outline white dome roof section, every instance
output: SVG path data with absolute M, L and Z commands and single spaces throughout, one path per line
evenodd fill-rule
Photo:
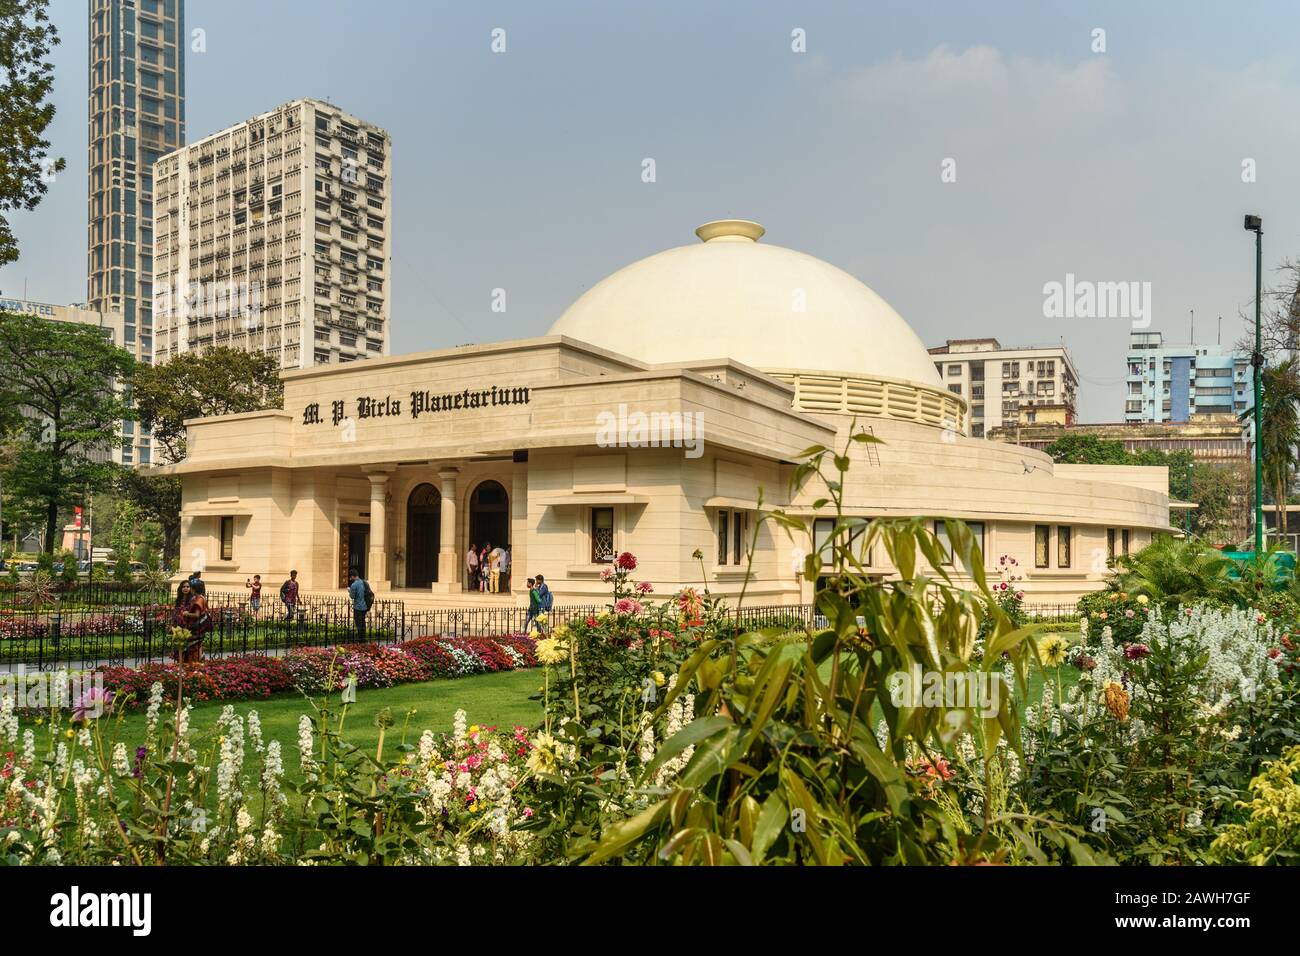
M 726 220 L 706 223 L 695 231 L 704 242 L 675 248 L 633 263 L 602 280 L 577 300 L 552 326 L 549 334 L 561 334 L 654 364 L 729 358 L 760 369 L 830 371 L 868 378 L 903 380 L 940 389 L 944 387 L 921 340 L 887 302 L 856 278 L 822 260 L 793 250 L 757 242 L 765 230 L 755 222 Z

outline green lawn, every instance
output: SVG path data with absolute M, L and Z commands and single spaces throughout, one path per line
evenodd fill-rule
M 403 685 L 391 688 L 358 691 L 356 704 L 349 705 L 344 728 L 347 741 L 361 748 L 374 750 L 379 734 L 373 718 L 385 707 L 390 708 L 395 721 L 385 740 L 400 744 L 404 725 L 407 743 L 415 743 L 424 729 L 450 733 L 456 710 L 464 708 L 469 723 L 484 726 L 495 725 L 507 731 L 518 723 L 533 728 L 543 719 L 540 701 L 528 699 L 541 690 L 542 672 L 536 669 L 513 671 Z M 297 731 L 300 714 L 315 715 L 311 705 L 302 696 L 285 694 L 267 700 L 234 702 L 233 707 L 242 716 L 255 709 L 261 721 L 264 741 L 280 740 L 287 777 L 298 778 Z M 109 718 L 104 730 L 106 738 L 116 733 L 116 739 L 125 742 L 131 752 L 145 739 L 145 716 L 141 710 L 119 719 Z M 196 704 L 191 719 L 196 750 L 202 752 L 210 746 L 212 727 L 224 705 L 219 702 Z M 412 708 L 415 712 L 407 724 L 406 713 Z M 338 697 L 333 698 L 333 706 L 338 709 Z

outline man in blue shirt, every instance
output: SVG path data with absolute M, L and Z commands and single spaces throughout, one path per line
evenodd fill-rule
M 552 610 L 553 602 L 553 596 L 549 588 L 545 583 L 543 574 L 537 574 L 536 579 L 540 600 L 540 609 L 542 613 L 548 613 Z
M 355 640 L 363 643 L 366 639 L 366 616 L 370 608 L 370 598 L 368 584 L 353 570 L 349 570 L 349 580 L 348 593 L 354 612 Z

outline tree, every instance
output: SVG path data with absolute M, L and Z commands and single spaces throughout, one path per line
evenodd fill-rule
M 1246 514 L 1251 476 L 1249 467 L 1243 464 L 1232 465 L 1226 464 L 1197 463 L 1193 468 L 1191 500 L 1198 506 L 1191 516 L 1193 533 L 1214 545 L 1236 545 L 1245 537 L 1247 525 Z
M 1295 359 L 1289 358 L 1277 365 L 1265 367 L 1262 373 L 1261 435 L 1257 439 L 1257 453 L 1262 456 L 1264 484 L 1271 494 L 1275 509 L 1275 527 L 1280 535 L 1286 532 L 1286 504 L 1292 479 L 1297 467 L 1297 444 L 1300 440 L 1300 366 Z M 1240 415 L 1241 421 L 1253 421 L 1254 405 Z
M 273 356 L 218 345 L 203 352 L 185 352 L 163 365 L 138 365 L 133 381 L 133 395 L 136 409 L 144 426 L 153 429 L 154 438 L 173 462 L 185 458 L 185 419 L 264 410 L 280 407 L 283 395 L 278 362 Z
M 175 564 L 179 556 L 180 534 L 181 482 L 177 476 L 149 474 L 137 469 L 123 469 L 117 475 L 116 488 L 120 495 L 130 500 L 145 518 L 158 524 L 162 532 L 162 548 L 165 556 Z
M 1162 452 L 1153 448 L 1135 453 L 1128 452 L 1122 441 L 1103 439 L 1093 434 L 1071 433 L 1062 436 L 1047 446 L 1045 451 L 1055 462 L 1073 464 L 1105 464 L 1139 466 L 1161 466 L 1169 468 L 1169 496 L 1176 500 L 1188 500 L 1192 493 L 1193 454 L 1189 451 Z
M 49 175 L 65 169 L 64 159 L 46 160 L 50 142 L 42 137 L 55 114 L 55 106 L 48 101 L 53 85 L 53 67 L 48 58 L 51 48 L 60 41 L 46 11 L 48 0 L 0 0 L 0 266 L 18 259 L 17 242 L 3 213 L 20 209 L 33 210 L 47 192 Z
M 109 342 L 98 327 L 45 320 L 36 316 L 0 312 L 0 405 L 23 412 L 15 427 L 14 450 L 4 465 L 4 489 L 29 506 L 40 505 L 44 515 L 45 534 L 44 551 L 53 553 L 60 509 L 80 500 L 85 493 L 105 487 L 111 480 L 114 467 L 107 454 L 119 441 L 119 424 L 132 414 L 113 386 L 129 376 L 135 363 L 131 354 Z

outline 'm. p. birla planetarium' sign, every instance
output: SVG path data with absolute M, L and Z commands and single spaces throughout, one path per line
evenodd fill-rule
M 419 390 L 410 392 L 408 398 L 363 396 L 354 399 L 353 414 L 349 416 L 347 399 L 331 399 L 328 418 L 321 412 L 321 402 L 312 402 L 303 407 L 302 424 L 306 426 L 329 423 L 335 427 L 351 420 L 401 417 L 405 413 L 412 419 L 418 419 L 423 415 L 472 410 L 482 410 L 496 407 L 528 404 L 530 400 L 529 387 L 493 387 L 484 390 L 468 389 L 452 393 L 437 393 Z

